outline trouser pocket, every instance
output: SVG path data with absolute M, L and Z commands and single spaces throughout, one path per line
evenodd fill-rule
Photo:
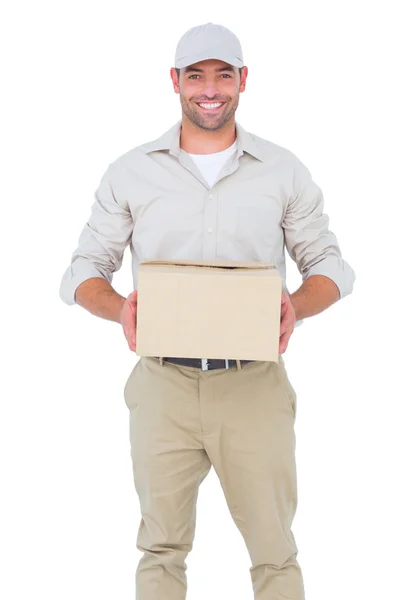
M 296 418 L 297 410 L 297 395 L 289 379 L 283 359 L 280 354 L 277 364 L 276 362 L 276 372 L 284 392 L 286 398 L 288 403 L 293 413 L 294 418 Z

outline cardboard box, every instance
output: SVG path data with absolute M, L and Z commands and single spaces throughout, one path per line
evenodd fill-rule
M 249 262 L 237 262 L 222 260 L 197 260 L 145 260 L 139 264 L 138 275 L 137 341 L 136 353 L 141 356 L 235 359 L 278 361 L 282 281 L 275 263 Z

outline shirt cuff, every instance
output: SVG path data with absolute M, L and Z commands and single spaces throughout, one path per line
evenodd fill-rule
M 67 269 L 62 278 L 59 293 L 62 301 L 69 305 L 76 304 L 75 297 L 75 292 L 78 286 L 84 281 L 90 278 L 96 277 L 101 278 L 111 283 L 111 277 L 107 277 L 94 266 L 94 264 L 85 259 L 81 258 L 74 261 Z
M 310 267 L 305 275 L 303 275 L 303 281 L 313 275 L 322 275 L 328 277 L 335 282 L 339 290 L 341 299 L 350 294 L 353 290 L 353 285 L 356 278 L 354 270 L 351 267 L 346 261 L 341 258 L 332 256 L 327 256 L 314 265 Z

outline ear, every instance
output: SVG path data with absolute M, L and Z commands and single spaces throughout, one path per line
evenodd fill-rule
M 170 71 L 170 75 L 173 83 L 174 92 L 177 93 L 181 92 L 180 91 L 178 77 L 176 71 L 174 67 L 171 67 Z
M 246 87 L 246 81 L 248 73 L 248 67 L 246 66 L 245 65 L 242 69 L 241 79 L 239 91 L 242 92 L 244 92 Z

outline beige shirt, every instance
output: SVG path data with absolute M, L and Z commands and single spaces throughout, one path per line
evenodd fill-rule
M 290 256 L 295 262 L 303 280 L 315 274 L 327 276 L 337 284 L 342 298 L 352 292 L 356 274 L 343 258 L 335 235 L 329 228 L 329 218 L 323 211 L 323 195 L 304 164 L 290 151 L 248 132 L 236 121 L 237 149 L 228 159 L 211 188 L 190 156 L 180 148 L 180 120 L 159 139 L 138 146 L 122 155 L 109 165 L 96 190 L 89 218 L 84 226 L 68 267 L 62 277 L 59 293 L 65 304 L 74 305 L 76 288 L 84 281 L 93 277 L 105 278 L 111 285 L 114 272 L 120 269 L 125 248 L 130 245 L 133 289 L 137 289 L 138 264 L 145 259 L 225 259 L 237 261 L 274 261 L 278 268 L 286 291 L 285 245 Z

